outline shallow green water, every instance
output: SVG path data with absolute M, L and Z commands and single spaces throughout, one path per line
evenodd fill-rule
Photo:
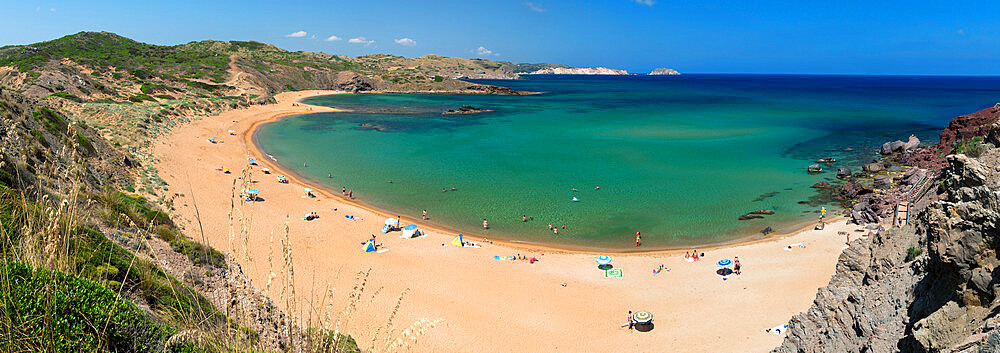
M 820 203 L 799 204 L 817 194 L 809 185 L 833 178 L 837 166 L 851 165 L 872 157 L 871 147 L 885 140 L 915 133 L 925 140 L 933 138 L 952 116 L 976 110 L 997 98 L 997 80 L 970 78 L 887 78 L 828 76 L 739 76 L 696 75 L 679 78 L 593 77 L 580 78 L 548 77 L 496 82 L 519 89 L 548 92 L 537 96 L 352 95 L 315 97 L 307 103 L 345 107 L 355 112 L 296 116 L 263 126 L 255 136 L 262 149 L 299 174 L 336 190 L 345 185 L 362 201 L 415 218 L 426 208 L 433 222 L 484 236 L 587 247 L 632 248 L 636 231 L 642 231 L 645 248 L 717 243 L 753 234 L 768 225 L 779 229 L 814 218 Z M 805 169 L 815 159 L 831 155 L 843 160 L 821 175 L 809 175 Z M 464 104 L 485 107 L 496 112 L 448 117 L 439 113 Z M 771 209 L 777 213 L 762 220 L 738 221 L 737 216 L 756 209 Z M 555 237 L 546 225 L 568 226 Z M 490 230 L 481 229 L 483 217 L 490 221 Z M 535 220 L 521 223 L 522 215 L 532 216 Z

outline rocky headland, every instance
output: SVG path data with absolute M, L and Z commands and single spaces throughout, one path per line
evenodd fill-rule
M 773 352 L 1000 352 L 1000 320 L 996 317 L 1000 309 L 1000 254 L 1000 126 L 995 106 L 976 113 L 955 118 L 942 133 L 940 143 L 921 147 L 915 137 L 887 143 L 879 150 L 887 156 L 866 166 L 863 173 L 852 175 L 849 170 L 838 171 L 838 177 L 848 178 L 837 189 L 838 196 L 844 200 L 852 217 L 859 224 L 882 222 L 897 225 L 886 230 L 858 234 L 844 251 L 828 286 L 820 289 L 812 306 L 808 311 L 792 318 L 786 340 Z M 905 200 L 909 213 L 898 213 L 897 208 Z
M 540 69 L 523 75 L 628 75 L 629 73 L 625 70 L 621 70 L 602 67 L 578 68 L 564 68 L 556 67 L 554 68 L 550 68 Z
M 673 69 L 665 68 L 658 68 L 653 70 L 647 75 L 681 75 L 681 73 Z

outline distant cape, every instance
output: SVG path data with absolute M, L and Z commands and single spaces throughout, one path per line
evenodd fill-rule
M 547 68 L 534 71 L 526 74 L 527 75 L 606 75 L 628 75 L 628 72 L 624 70 L 613 69 L 602 67 L 580 68 L 560 68 Z
M 657 68 L 649 73 L 648 75 L 680 75 L 681 73 L 673 69 L 665 68 Z

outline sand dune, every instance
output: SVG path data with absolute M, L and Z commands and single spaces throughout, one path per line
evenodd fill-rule
M 329 285 L 335 290 L 333 303 L 326 307 L 334 314 L 343 309 L 357 272 L 371 270 L 368 288 L 347 331 L 356 337 L 362 348 L 368 347 L 376 330 L 385 323 L 401 293 L 406 292 L 395 323 L 394 337 L 417 319 L 444 320 L 412 345 L 416 352 L 656 352 L 679 351 L 704 352 L 765 352 L 778 345 L 783 337 L 763 331 L 808 308 L 818 288 L 828 282 L 846 239 L 836 232 L 856 229 L 839 219 L 821 231 L 806 230 L 786 237 L 708 250 L 704 259 L 693 263 L 684 262 L 681 251 L 613 255 L 613 265 L 623 270 L 623 278 L 606 278 L 594 261 L 599 254 L 524 247 L 507 244 L 483 244 L 482 248 L 461 248 L 449 245 L 454 233 L 432 229 L 426 237 L 400 240 L 399 232 L 377 233 L 387 215 L 322 191 L 316 199 L 302 198 L 304 184 L 297 179 L 283 185 L 259 171 L 264 166 L 280 174 L 280 170 L 250 145 L 249 133 L 255 125 L 284 115 L 334 110 L 294 103 L 307 96 L 334 93 L 325 91 L 279 93 L 276 104 L 228 112 L 218 116 L 197 119 L 160 139 L 155 149 L 160 174 L 177 194 L 174 201 L 189 236 L 200 237 L 194 207 L 196 203 L 209 244 L 236 256 L 257 288 L 265 288 L 272 272 L 278 273 L 282 261 L 281 240 L 287 223 L 295 270 L 295 288 L 300 316 L 317 315 L 326 308 L 308 304 Z M 247 171 L 265 202 L 232 204 L 233 186 L 249 155 L 264 163 Z M 651 310 L 656 328 L 648 333 L 620 328 L 629 310 Z M 744 274 L 724 280 L 715 273 L 717 259 L 740 257 Z M 362 253 L 361 244 L 375 232 L 388 253 Z M 539 258 L 540 262 L 502 261 L 493 258 L 521 253 Z M 288 306 L 278 289 L 283 275 L 273 279 L 270 295 L 280 306 Z M 240 236 L 240 218 L 248 225 L 246 248 Z M 300 217 L 314 210 L 321 218 L 306 222 Z M 671 270 L 653 275 L 653 269 L 662 264 Z M 233 169 L 233 175 L 215 171 L 222 166 Z M 216 145 L 206 142 L 210 136 L 222 141 Z M 385 347 L 384 333 L 375 346 Z M 237 226 L 230 227 L 231 210 Z M 793 242 L 805 245 L 787 250 Z

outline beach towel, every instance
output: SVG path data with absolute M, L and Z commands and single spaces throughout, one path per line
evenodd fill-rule
M 378 254 L 384 253 L 389 251 L 389 249 L 380 249 L 375 252 Z
M 618 278 L 623 277 L 623 272 L 621 269 L 617 268 L 613 268 L 605 270 L 605 277 L 607 278 L 611 278 L 613 277 Z
M 688 257 L 684 259 L 687 262 L 693 262 L 694 260 L 693 258 L 689 257 Z
M 783 324 L 772 328 L 765 330 L 767 332 L 772 333 L 776 335 L 780 335 L 786 331 L 787 331 L 788 327 L 788 325 L 787 324 Z
M 381 233 L 388 233 L 389 229 L 389 225 L 386 224 L 386 226 L 385 224 L 381 230 Z

